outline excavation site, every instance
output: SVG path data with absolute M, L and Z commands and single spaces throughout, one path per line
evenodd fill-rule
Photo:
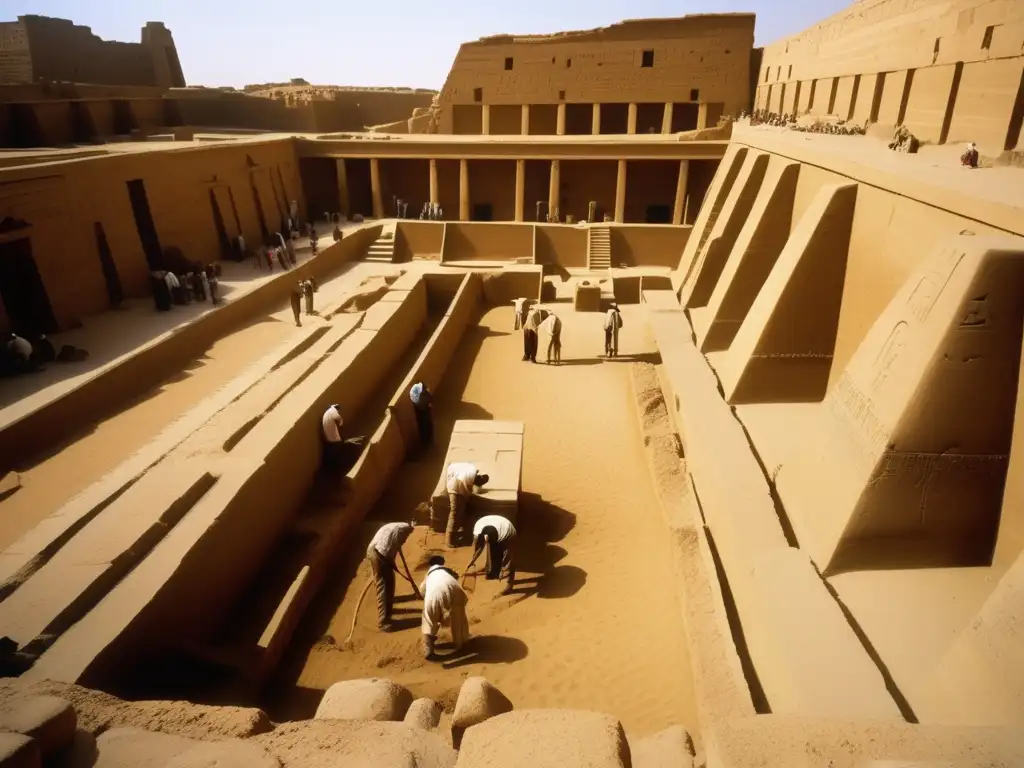
M 170 29 L 149 21 L 138 43 L 112 43 L 71 21 L 26 15 L 1 27 L 0 98 L 0 767 L 533 768 L 967 768 L 1024 766 L 1024 436 L 1021 376 L 1024 335 L 1024 8 L 1010 0 L 864 1 L 767 47 L 754 47 L 754 13 L 697 14 L 553 34 L 491 36 L 462 44 L 441 91 L 274 84 L 240 91 L 187 86 Z

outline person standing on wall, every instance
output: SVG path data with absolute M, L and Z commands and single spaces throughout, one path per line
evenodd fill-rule
M 367 548 L 366 557 L 370 564 L 375 582 L 378 613 L 378 628 L 388 633 L 392 630 L 391 620 L 395 591 L 396 557 L 400 556 L 408 579 L 412 585 L 416 589 L 407 565 L 402 548 L 414 530 L 410 523 L 397 522 L 383 525 L 377 532 Z
M 489 481 L 489 475 L 479 473 L 476 466 L 467 462 L 454 462 L 449 465 L 446 474 L 446 488 L 449 498 L 449 513 L 446 528 L 446 543 L 449 548 L 455 548 L 457 535 L 461 532 L 466 507 L 470 498 L 474 492 L 475 488 L 482 487 Z
M 547 364 L 551 364 L 552 360 L 558 364 L 561 360 L 561 344 L 560 337 L 562 325 L 562 321 L 553 311 L 542 324 L 541 328 L 545 331 L 549 338 L 546 357 Z
M 412 403 L 416 420 L 422 447 L 429 447 L 433 442 L 432 394 L 424 382 L 415 382 L 410 389 L 410 399 Z
M 605 355 L 608 357 L 616 357 L 618 354 L 618 337 L 620 329 L 623 327 L 623 322 L 617 303 L 612 303 L 609 310 L 606 313 L 604 321 L 605 341 Z
M 290 298 L 291 307 L 295 323 L 297 327 L 301 327 L 301 321 L 300 317 L 301 307 L 301 302 L 303 291 L 303 284 L 300 280 L 291 291 Z
M 486 515 L 476 522 L 473 529 L 474 543 L 474 552 L 464 572 L 463 581 L 486 547 L 488 551 L 488 561 L 487 580 L 496 580 L 500 578 L 502 569 L 507 571 L 506 584 L 502 594 L 509 594 L 513 589 L 515 573 L 514 554 L 517 531 L 511 522 L 501 515 Z
M 427 576 L 420 588 L 424 600 L 421 629 L 423 637 L 423 655 L 426 660 L 434 659 L 434 648 L 440 628 L 447 623 L 451 628 L 453 647 L 457 652 L 469 638 L 469 627 L 466 611 L 468 599 L 458 580 L 457 574 L 445 566 L 444 556 L 436 555 L 430 558 Z

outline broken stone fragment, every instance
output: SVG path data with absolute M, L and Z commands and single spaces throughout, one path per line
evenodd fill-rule
M 452 720 L 452 729 L 466 729 L 483 722 L 491 717 L 513 711 L 513 703 L 483 677 L 469 677 L 464 682 L 459 693 Z
M 691 768 L 694 764 L 694 753 L 692 740 L 688 732 L 681 726 L 676 725 L 641 739 L 629 742 L 633 768 Z
M 412 694 L 404 687 L 385 679 L 370 678 L 364 679 L 342 681 L 331 686 L 324 695 L 315 714 L 315 719 L 401 721 L 412 703 Z
M 61 698 L 50 696 L 15 697 L 5 702 L 0 712 L 0 731 L 7 731 L 28 736 L 35 740 L 42 755 L 47 758 L 70 745 L 74 738 L 77 722 L 76 712 L 71 703 Z
M 414 700 L 404 718 L 404 723 L 423 730 L 433 730 L 437 728 L 440 721 L 442 710 L 441 704 L 434 700 L 426 698 Z

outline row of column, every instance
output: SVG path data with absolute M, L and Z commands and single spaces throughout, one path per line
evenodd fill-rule
M 666 102 L 664 106 L 661 133 L 666 134 L 672 133 L 674 102 Z M 629 103 L 627 115 L 627 134 L 636 134 L 637 130 L 638 103 Z M 565 135 L 567 103 L 558 103 L 557 107 L 556 126 L 556 135 Z M 600 135 L 601 115 L 601 103 L 593 103 L 592 108 L 592 116 L 591 135 Z M 521 116 L 520 135 L 529 135 L 530 115 L 530 104 L 523 104 L 521 108 Z M 708 103 L 699 103 L 698 110 L 697 129 L 707 128 L 708 114 Z M 490 105 L 485 103 L 482 107 L 482 135 L 490 135 Z
M 689 169 L 689 160 L 680 160 L 672 223 L 678 225 L 684 222 Z M 459 221 L 469 221 L 471 217 L 471 204 L 468 159 L 460 159 Z M 370 168 L 373 218 L 385 218 L 385 213 L 381 188 L 380 161 L 376 158 L 370 158 Z M 617 169 L 614 221 L 621 224 L 624 220 L 628 161 L 619 159 Z M 526 159 L 520 159 L 516 161 L 515 194 L 515 222 L 524 222 Z M 561 169 L 559 160 L 552 160 L 550 167 L 548 202 L 549 210 L 554 211 L 560 208 Z M 349 210 L 349 194 L 345 161 L 340 159 L 336 161 L 341 209 Z M 429 159 L 429 203 L 440 203 L 437 160 Z

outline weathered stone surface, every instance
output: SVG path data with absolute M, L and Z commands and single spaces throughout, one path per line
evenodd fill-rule
M 315 714 L 315 719 L 401 721 L 412 702 L 412 694 L 405 688 L 388 680 L 379 678 L 364 679 L 343 681 L 332 685 L 324 695 Z
M 52 696 L 31 696 L 22 698 L 5 700 L 0 707 L 0 731 L 9 731 L 34 738 L 43 756 L 48 756 L 68 746 L 74 738 L 77 720 L 75 710 L 71 703 L 64 699 Z
M 340 766 L 358 766 L 362 768 L 454 768 L 458 754 L 436 733 L 427 732 L 404 723 L 342 720 L 314 720 L 281 724 L 272 732 L 255 737 L 252 741 L 266 749 L 281 762 L 282 768 L 336 768 Z
M 414 701 L 404 717 L 405 724 L 425 730 L 433 730 L 437 728 L 443 709 L 440 703 L 432 699 L 422 698 Z
M 629 747 L 620 722 L 612 716 L 592 712 L 561 710 L 521 710 L 497 716 L 467 730 L 461 746 L 457 768 L 565 768 L 569 766 L 586 766 L 590 768 L 628 768 L 631 764 Z
M 691 768 L 694 764 L 692 739 L 687 731 L 681 726 L 673 726 L 656 734 L 630 742 L 630 750 L 633 768 Z
M 151 732 L 135 728 L 113 728 L 100 735 L 96 741 L 97 754 L 95 768 L 162 768 L 172 759 L 187 752 L 196 744 L 194 740 L 178 736 Z
M 271 755 L 263 748 L 258 745 L 239 740 L 226 740 L 228 741 L 198 743 L 187 751 L 173 758 L 165 764 L 165 768 L 279 768 L 281 764 L 279 760 Z
M 471 677 L 466 679 L 460 690 L 452 720 L 452 728 L 463 729 L 468 728 L 483 722 L 491 717 L 513 711 L 513 703 L 483 677 Z
M 16 733 L 0 733 L 0 768 L 39 768 L 41 764 L 41 754 L 38 743 L 30 737 Z

